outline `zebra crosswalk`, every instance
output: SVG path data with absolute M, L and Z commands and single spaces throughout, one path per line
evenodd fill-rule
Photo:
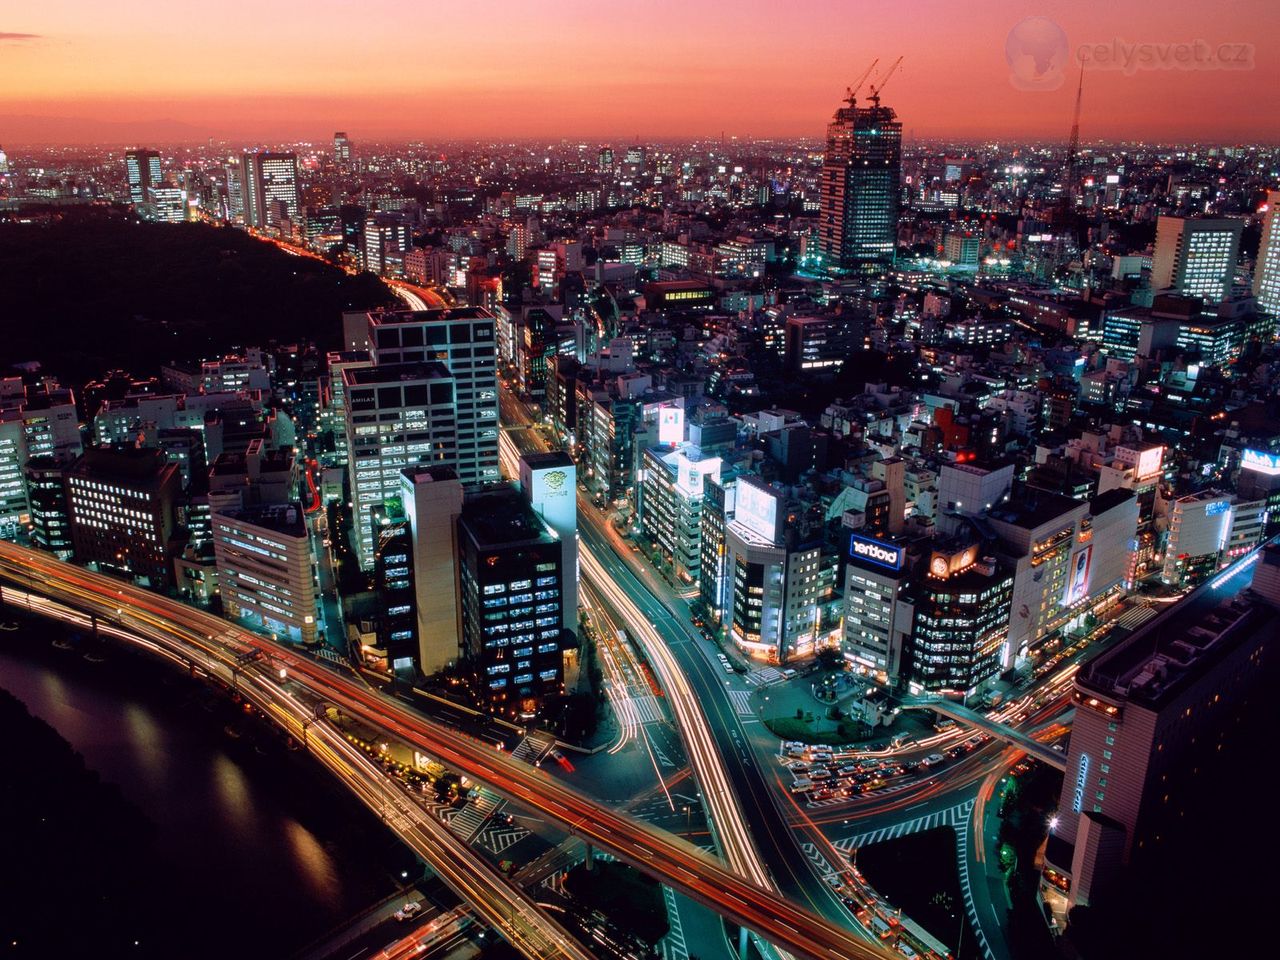
M 663 718 L 655 697 L 651 694 L 643 694 L 638 696 L 626 698 L 626 702 L 630 704 L 633 711 L 633 716 L 642 723 L 660 722 Z
M 662 890 L 667 913 L 669 930 L 667 934 L 659 943 L 663 960 L 689 960 L 689 954 L 686 942 L 683 935 L 682 925 L 678 911 L 675 896 L 668 887 L 663 886 Z
M 965 908 L 970 927 L 974 931 L 977 942 L 982 951 L 984 960 L 995 960 L 994 953 L 983 930 L 973 898 L 968 857 L 969 831 L 966 823 L 964 828 L 956 830 L 958 868 L 962 894 L 965 904 Z M 974 801 L 969 801 L 970 812 Z
M 958 827 L 957 834 L 966 834 L 968 821 L 972 814 L 975 801 L 971 799 L 911 820 L 904 821 L 837 841 L 833 845 L 844 854 L 861 847 L 867 846 L 918 832 L 945 826 Z
M 514 749 L 511 755 L 515 758 L 531 765 L 535 764 L 545 756 L 555 745 L 555 739 L 550 734 L 542 733 L 534 733 L 524 738 Z
M 747 690 L 736 690 L 732 689 L 728 691 L 730 699 L 733 704 L 736 713 L 740 716 L 750 716 L 754 712 L 750 702 L 751 698 L 751 691 Z
M 1116 620 L 1116 627 L 1134 630 L 1157 613 L 1156 609 L 1151 606 L 1137 606 L 1126 612 Z
M 481 831 L 479 841 L 484 847 L 496 855 L 500 855 L 526 837 L 530 835 L 530 831 L 516 825 L 502 825 L 492 824 Z
M 486 787 L 480 787 L 464 807 L 456 811 L 448 821 L 449 828 L 463 840 L 469 842 L 476 836 L 485 822 L 505 801 Z
M 838 872 L 813 843 L 807 841 L 802 844 L 802 848 L 806 856 L 814 866 L 819 875 L 829 882 L 829 878 L 837 876 Z

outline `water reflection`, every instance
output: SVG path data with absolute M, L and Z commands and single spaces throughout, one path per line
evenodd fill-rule
M 0 647 L 0 683 L 69 742 L 104 780 L 114 784 L 154 825 L 154 848 L 166 864 L 152 892 L 158 901 L 215 902 L 220 915 L 234 920 L 205 927 L 187 960 L 240 955 L 248 931 L 261 949 L 286 955 L 385 894 L 388 871 L 376 861 L 369 833 L 350 829 L 364 813 L 357 803 L 296 755 L 280 750 L 255 751 L 252 731 L 236 741 L 227 734 L 219 711 L 192 710 L 192 698 L 203 695 L 160 666 L 133 655 L 91 665 L 72 651 L 53 649 L 42 636 L 39 644 Z

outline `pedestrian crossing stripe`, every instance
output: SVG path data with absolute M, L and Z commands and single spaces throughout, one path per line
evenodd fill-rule
M 729 694 L 732 703 L 737 714 L 741 716 L 748 716 L 753 714 L 753 710 L 750 703 L 751 695 L 751 691 L 745 690 L 734 690 L 730 689 Z
M 843 853 L 847 853 L 860 847 L 867 846 L 923 831 L 945 826 L 966 827 L 974 806 L 975 800 L 971 799 L 964 802 L 920 817 L 870 831 L 837 841 L 834 846 Z M 964 833 L 963 829 L 956 832 Z
M 662 890 L 667 913 L 669 930 L 667 934 L 660 942 L 663 960 L 690 960 L 687 945 L 685 940 L 674 894 L 668 887 L 663 886 Z

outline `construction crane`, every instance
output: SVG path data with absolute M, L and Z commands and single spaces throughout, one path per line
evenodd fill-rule
M 846 88 L 846 101 L 853 107 L 856 95 L 879 61 L 878 56 L 870 65 L 853 86 Z
M 905 57 L 900 56 L 891 66 L 879 83 L 872 86 L 869 98 L 875 106 L 879 106 L 880 95 L 884 87 L 892 76 Z

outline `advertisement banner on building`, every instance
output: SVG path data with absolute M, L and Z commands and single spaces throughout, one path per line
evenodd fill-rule
M 1080 550 L 1074 555 L 1067 587 L 1063 599 L 1063 606 L 1070 606 L 1087 596 L 1091 562 L 1092 544 Z
M 851 559 L 866 562 L 896 571 L 901 569 L 905 560 L 905 548 L 856 534 L 851 534 L 849 553 Z
M 678 444 L 684 441 L 684 411 L 682 407 L 676 406 L 664 406 L 659 408 L 659 423 L 658 438 L 660 444 Z
M 744 478 L 737 485 L 735 520 L 757 535 L 773 542 L 778 534 L 778 497 L 768 489 L 754 484 L 748 478 Z

